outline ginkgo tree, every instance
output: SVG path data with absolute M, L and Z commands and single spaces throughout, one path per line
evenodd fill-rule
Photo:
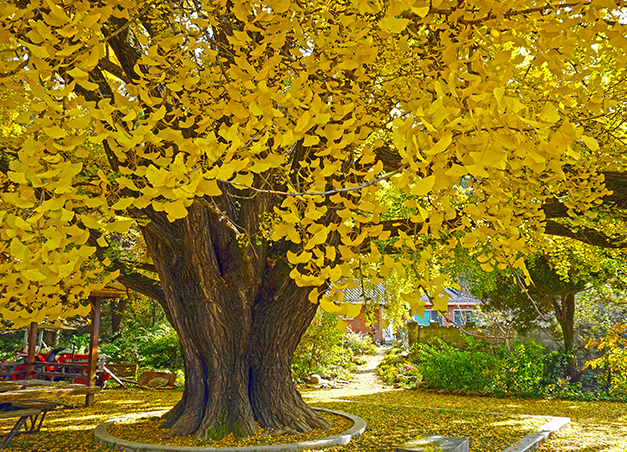
M 85 295 L 114 280 L 159 301 L 180 338 L 187 379 L 182 400 L 165 417 L 172 434 L 215 438 L 289 426 L 301 432 L 327 424 L 303 403 L 290 378 L 291 355 L 318 307 L 347 316 L 355 315 L 351 304 L 336 304 L 361 262 L 384 262 L 365 274 L 375 284 L 393 269 L 401 274 L 409 267 L 424 280 L 419 285 L 436 296 L 446 278 L 424 272 L 434 255 L 485 242 L 489 250 L 479 258 L 486 269 L 508 266 L 525 273 L 523 254 L 529 251 L 528 238 L 545 231 L 608 243 L 622 240 L 603 228 L 592 230 L 586 213 L 622 198 L 603 181 L 621 181 L 626 46 L 622 9 L 611 0 L 589 0 L 580 2 L 449 0 L 262 1 L 22 0 L 6 2 L 0 10 L 1 106 L 15 114 L 15 127 L 2 129 L 0 231 L 0 316 L 16 325 L 86 313 Z M 132 227 L 141 230 L 151 262 L 124 262 L 109 251 L 111 236 Z M 381 216 L 388 210 L 382 180 L 406 194 L 404 218 Z M 414 250 L 412 260 L 400 253 L 383 256 L 372 240 L 394 237 L 393 248 Z M 405 297 L 419 309 L 419 292 Z

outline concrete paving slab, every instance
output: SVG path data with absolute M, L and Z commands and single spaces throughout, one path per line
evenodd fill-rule
M 425 434 L 406 443 L 400 447 L 396 448 L 396 452 L 469 452 L 469 439 Z
M 561 429 L 570 424 L 570 418 L 562 417 L 554 417 L 553 419 L 544 425 L 537 431 L 526 436 L 513 446 L 507 448 L 502 452 L 530 452 L 536 449 L 547 440 L 554 435 Z

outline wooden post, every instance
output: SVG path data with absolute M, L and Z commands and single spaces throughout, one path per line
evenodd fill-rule
M 92 306 L 91 317 L 90 343 L 89 348 L 87 384 L 88 388 L 94 388 L 96 383 L 96 376 L 98 360 L 98 341 L 100 321 L 101 301 L 101 297 L 90 297 L 91 308 Z M 94 403 L 95 396 L 92 392 L 86 395 L 85 406 L 92 406 Z
M 37 326 L 38 326 L 36 322 L 31 322 L 29 330 L 28 342 L 27 357 L 27 361 L 26 374 L 25 379 L 29 380 L 34 378 L 34 368 L 35 356 L 37 337 Z
M 120 298 L 126 293 L 115 289 L 105 288 L 99 291 L 95 291 L 90 294 L 89 299 L 92 308 L 91 315 L 91 320 L 90 341 L 87 372 L 87 383 L 88 389 L 93 389 L 96 385 L 96 381 L 98 361 L 98 342 L 100 322 L 101 306 L 101 300 L 111 298 Z M 92 406 L 94 403 L 95 395 L 91 393 L 86 395 L 85 406 Z

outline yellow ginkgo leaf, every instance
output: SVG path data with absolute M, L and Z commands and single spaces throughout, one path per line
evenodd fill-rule
M 392 33 L 397 34 L 401 32 L 405 29 L 410 20 L 401 18 L 393 17 L 388 16 L 380 21 L 380 27 L 385 30 Z

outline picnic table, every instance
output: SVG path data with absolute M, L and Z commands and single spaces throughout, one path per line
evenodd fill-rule
M 9 404 L 4 403 L 0 404 L 4 411 L 0 411 L 0 420 L 7 419 L 16 419 L 16 422 L 8 433 L 0 436 L 3 440 L 0 443 L 0 448 L 6 447 L 13 438 L 22 433 L 33 433 L 39 431 L 48 411 L 52 411 L 56 408 L 57 404 L 53 402 L 42 400 L 30 400 L 28 401 L 16 401 Z
M 15 423 L 7 434 L 1 436 L 0 448 L 6 447 L 13 438 L 22 433 L 33 433 L 39 431 L 48 411 L 54 410 L 58 404 L 52 400 L 61 396 L 79 394 L 92 394 L 98 392 L 101 388 L 69 383 L 35 380 L 21 380 L 16 382 L 0 382 L 0 420 L 9 419 L 16 419 Z
M 17 380 L 10 382 L 0 382 L 0 403 L 11 402 L 23 400 L 44 398 L 42 399 L 55 399 L 61 396 L 83 394 L 94 394 L 100 391 L 100 387 L 91 387 L 80 384 L 42 380 L 36 380 Z

